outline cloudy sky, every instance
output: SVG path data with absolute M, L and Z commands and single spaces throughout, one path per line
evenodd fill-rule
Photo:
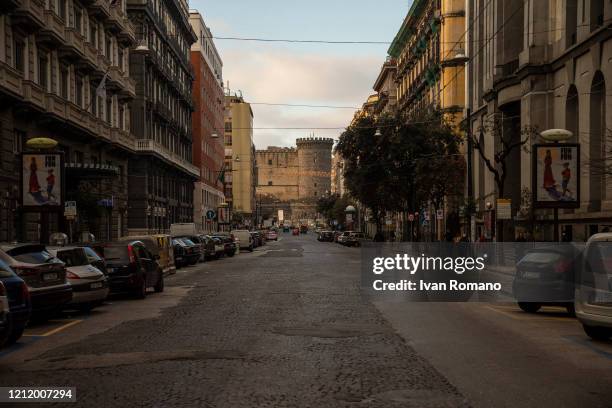
M 216 44 L 224 63 L 224 79 L 233 91 L 241 90 L 247 102 L 359 107 L 372 92 L 373 83 L 387 54 L 388 44 L 307 44 L 237 41 L 216 39 Z M 305 40 L 356 41 L 391 42 L 409 8 L 411 0 L 320 0 L 300 1 L 274 0 L 190 0 L 190 8 L 199 10 L 215 36 L 230 37 Z M 254 140 L 258 149 L 270 146 L 292 146 L 297 137 L 304 137 L 314 132 L 316 136 L 337 137 L 342 130 L 323 130 L 314 128 L 335 128 L 347 126 L 354 113 L 354 109 L 305 108 L 280 106 L 253 105 L 254 115 Z M 301 128 L 290 130 L 282 130 L 277 128 Z

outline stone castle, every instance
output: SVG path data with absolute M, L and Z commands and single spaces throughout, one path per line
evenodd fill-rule
M 283 210 L 285 219 L 296 221 L 316 218 L 316 202 L 320 197 L 331 193 L 331 167 L 332 149 L 334 141 L 330 138 L 309 137 L 296 139 L 296 148 L 269 147 L 264 150 L 257 150 L 256 154 L 258 173 L 257 198 L 263 218 L 273 218 L 277 216 L 279 210 Z

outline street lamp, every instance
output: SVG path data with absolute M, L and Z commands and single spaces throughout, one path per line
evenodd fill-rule
M 377 128 L 375 134 L 376 137 L 380 137 L 382 136 L 382 132 L 381 132 L 380 128 Z

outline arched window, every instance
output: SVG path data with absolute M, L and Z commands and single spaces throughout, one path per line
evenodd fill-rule
M 592 81 L 590 96 L 590 121 L 589 138 L 589 180 L 591 208 L 592 211 L 599 211 L 601 207 L 601 200 L 605 198 L 603 193 L 604 181 L 603 173 L 604 167 L 602 152 L 603 142 L 606 129 L 605 116 L 606 106 L 605 99 L 606 89 L 605 80 L 601 71 L 597 71 Z
M 573 133 L 572 142 L 578 142 L 580 137 L 579 124 L 579 96 L 575 85 L 571 85 L 568 92 L 566 102 L 566 129 Z

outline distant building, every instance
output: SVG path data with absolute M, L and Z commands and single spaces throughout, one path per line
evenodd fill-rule
M 397 68 L 397 61 L 393 58 L 389 57 L 382 66 L 379 75 L 376 80 L 373 88 L 377 94 L 378 98 L 374 110 L 376 114 L 390 114 L 394 113 L 397 106 L 397 86 L 396 82 Z
M 192 143 L 193 139 L 191 115 L 194 110 L 192 95 L 193 73 L 190 60 L 190 45 L 198 40 L 188 20 L 189 14 L 186 0 L 145 1 L 139 0 L 127 0 L 127 10 L 130 19 L 136 27 L 136 35 L 139 45 L 130 54 L 130 72 L 136 83 L 137 95 L 131 104 L 131 129 L 137 139 L 136 144 L 137 155 L 129 161 L 129 232 L 133 234 L 169 231 L 170 224 L 180 222 L 193 222 L 193 197 L 194 183 L 200 179 L 200 169 L 192 164 Z
M 284 211 L 285 218 L 297 221 L 301 219 L 316 219 L 316 202 L 320 197 L 331 194 L 332 187 L 331 180 L 331 152 L 334 139 L 310 137 L 296 139 L 296 148 L 289 148 L 269 147 L 265 150 L 257 150 L 258 173 L 257 199 L 261 209 L 261 213 L 264 218 L 274 218 L 280 208 Z
M 235 215 L 242 215 L 245 221 L 254 222 L 256 215 L 256 201 L 255 194 L 257 179 L 257 173 L 255 151 L 253 140 L 253 112 L 250 104 L 244 101 L 243 95 L 232 94 L 228 91 L 225 97 L 225 165 L 223 173 L 226 200 L 231 212 Z
M 332 178 L 331 189 L 332 194 L 343 196 L 346 194 L 344 179 L 344 161 L 340 154 L 336 152 L 332 157 L 332 161 L 331 178 Z
M 194 221 L 202 231 L 217 231 L 216 221 L 205 218 L 209 210 L 217 212 L 220 204 L 225 201 L 222 182 L 219 176 L 224 164 L 225 149 L 223 140 L 224 120 L 224 96 L 221 58 L 214 44 L 210 30 L 206 25 L 201 14 L 197 11 L 191 10 L 189 19 L 191 26 L 199 39 L 191 47 L 191 61 L 194 69 L 195 77 L 193 89 L 193 95 L 195 110 L 192 115 L 193 129 L 193 164 L 200 169 L 200 179 L 195 183 L 194 194 Z

